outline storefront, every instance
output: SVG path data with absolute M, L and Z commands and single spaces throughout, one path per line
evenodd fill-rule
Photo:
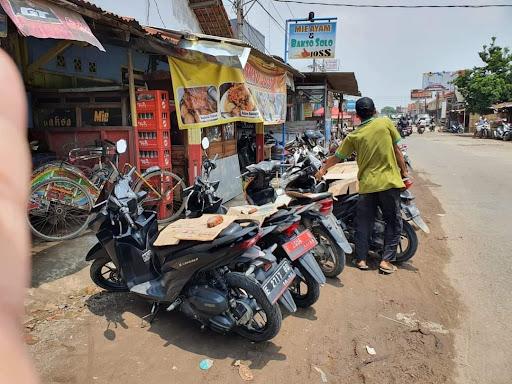
M 336 124 L 338 117 L 332 115 L 335 98 L 342 101 L 344 95 L 360 96 L 356 78 L 353 72 L 311 72 L 309 73 L 304 73 L 305 78 L 295 80 L 295 91 L 290 102 L 291 106 L 291 114 L 290 119 L 286 124 L 286 142 L 292 139 L 297 135 L 301 135 L 306 129 L 320 129 L 327 139 L 326 144 L 330 138 L 334 119 Z

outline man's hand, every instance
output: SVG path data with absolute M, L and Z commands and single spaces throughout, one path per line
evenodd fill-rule
M 321 167 L 315 175 L 316 180 L 322 180 L 323 176 L 325 175 L 327 171 L 323 168 L 325 167 Z

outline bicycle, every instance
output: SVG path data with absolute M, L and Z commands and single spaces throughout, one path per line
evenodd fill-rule
M 55 161 L 38 168 L 33 173 L 31 193 L 28 208 L 28 217 L 31 230 L 34 235 L 47 241 L 56 241 L 74 238 L 81 234 L 87 227 L 91 210 L 101 204 L 108 197 L 100 195 L 104 185 L 108 181 L 115 167 L 109 157 L 109 150 L 115 147 L 114 143 L 105 140 L 100 147 L 73 148 L 68 155 L 68 161 Z M 167 223 L 176 219 L 182 214 L 185 207 L 183 200 L 183 190 L 187 187 L 180 177 L 171 172 L 162 170 L 158 167 L 151 167 L 141 174 L 137 171 L 133 172 L 136 176 L 134 191 L 138 192 L 144 190 L 147 194 L 143 204 L 147 209 L 157 211 L 158 223 Z M 74 165 L 77 161 L 93 160 L 98 158 L 98 163 L 86 173 Z M 129 163 L 124 165 L 132 167 Z

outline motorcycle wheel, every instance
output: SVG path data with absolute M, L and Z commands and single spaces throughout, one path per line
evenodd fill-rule
M 325 276 L 333 278 L 339 275 L 343 271 L 345 264 L 345 253 L 343 250 L 331 236 L 327 231 L 318 226 L 314 226 L 309 228 L 319 244 L 311 250 L 320 267 Z
M 297 306 L 298 307 L 305 308 L 309 307 L 315 303 L 319 299 L 320 291 L 320 285 L 306 269 L 301 265 L 296 265 L 302 275 L 304 276 L 304 279 L 298 276 L 293 283 L 289 288 L 291 294 Z
M 403 227 L 398 247 L 395 261 L 398 263 L 403 263 L 411 259 L 415 254 L 417 250 L 418 244 L 418 240 L 417 235 L 414 229 L 410 223 L 404 220 L 403 223 Z
M 128 287 L 120 275 L 120 274 L 113 262 L 108 258 L 99 258 L 94 261 L 90 268 L 90 274 L 91 278 L 95 284 L 104 289 L 111 292 L 125 292 L 130 291 Z
M 248 298 L 255 300 L 258 310 L 248 324 L 238 326 L 233 330 L 241 336 L 251 341 L 257 342 L 268 341 L 277 335 L 281 327 L 282 321 L 282 315 L 278 304 L 271 304 L 266 296 L 259 283 L 254 279 L 242 273 L 230 272 L 225 277 L 226 282 L 230 289 L 230 294 L 239 298 Z
M 508 133 L 505 133 L 503 136 L 503 140 L 506 141 L 510 141 L 512 139 L 512 135 Z

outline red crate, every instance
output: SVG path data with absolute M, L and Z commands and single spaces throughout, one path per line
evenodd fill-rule
M 167 112 L 161 112 L 157 113 L 151 112 L 138 112 L 137 121 L 137 130 L 170 130 L 170 126 L 169 113 Z
M 140 91 L 136 92 L 136 106 L 137 112 L 169 112 L 169 96 L 167 91 L 155 90 L 149 91 Z
M 167 168 L 171 167 L 171 154 L 170 149 L 159 149 L 145 150 L 139 149 L 139 168 L 144 169 L 148 168 L 152 166 L 158 166 L 162 168 Z
M 171 149 L 170 134 L 168 130 L 162 131 L 156 130 L 150 131 L 146 131 L 145 130 L 137 132 L 138 138 L 139 150 L 162 149 Z

